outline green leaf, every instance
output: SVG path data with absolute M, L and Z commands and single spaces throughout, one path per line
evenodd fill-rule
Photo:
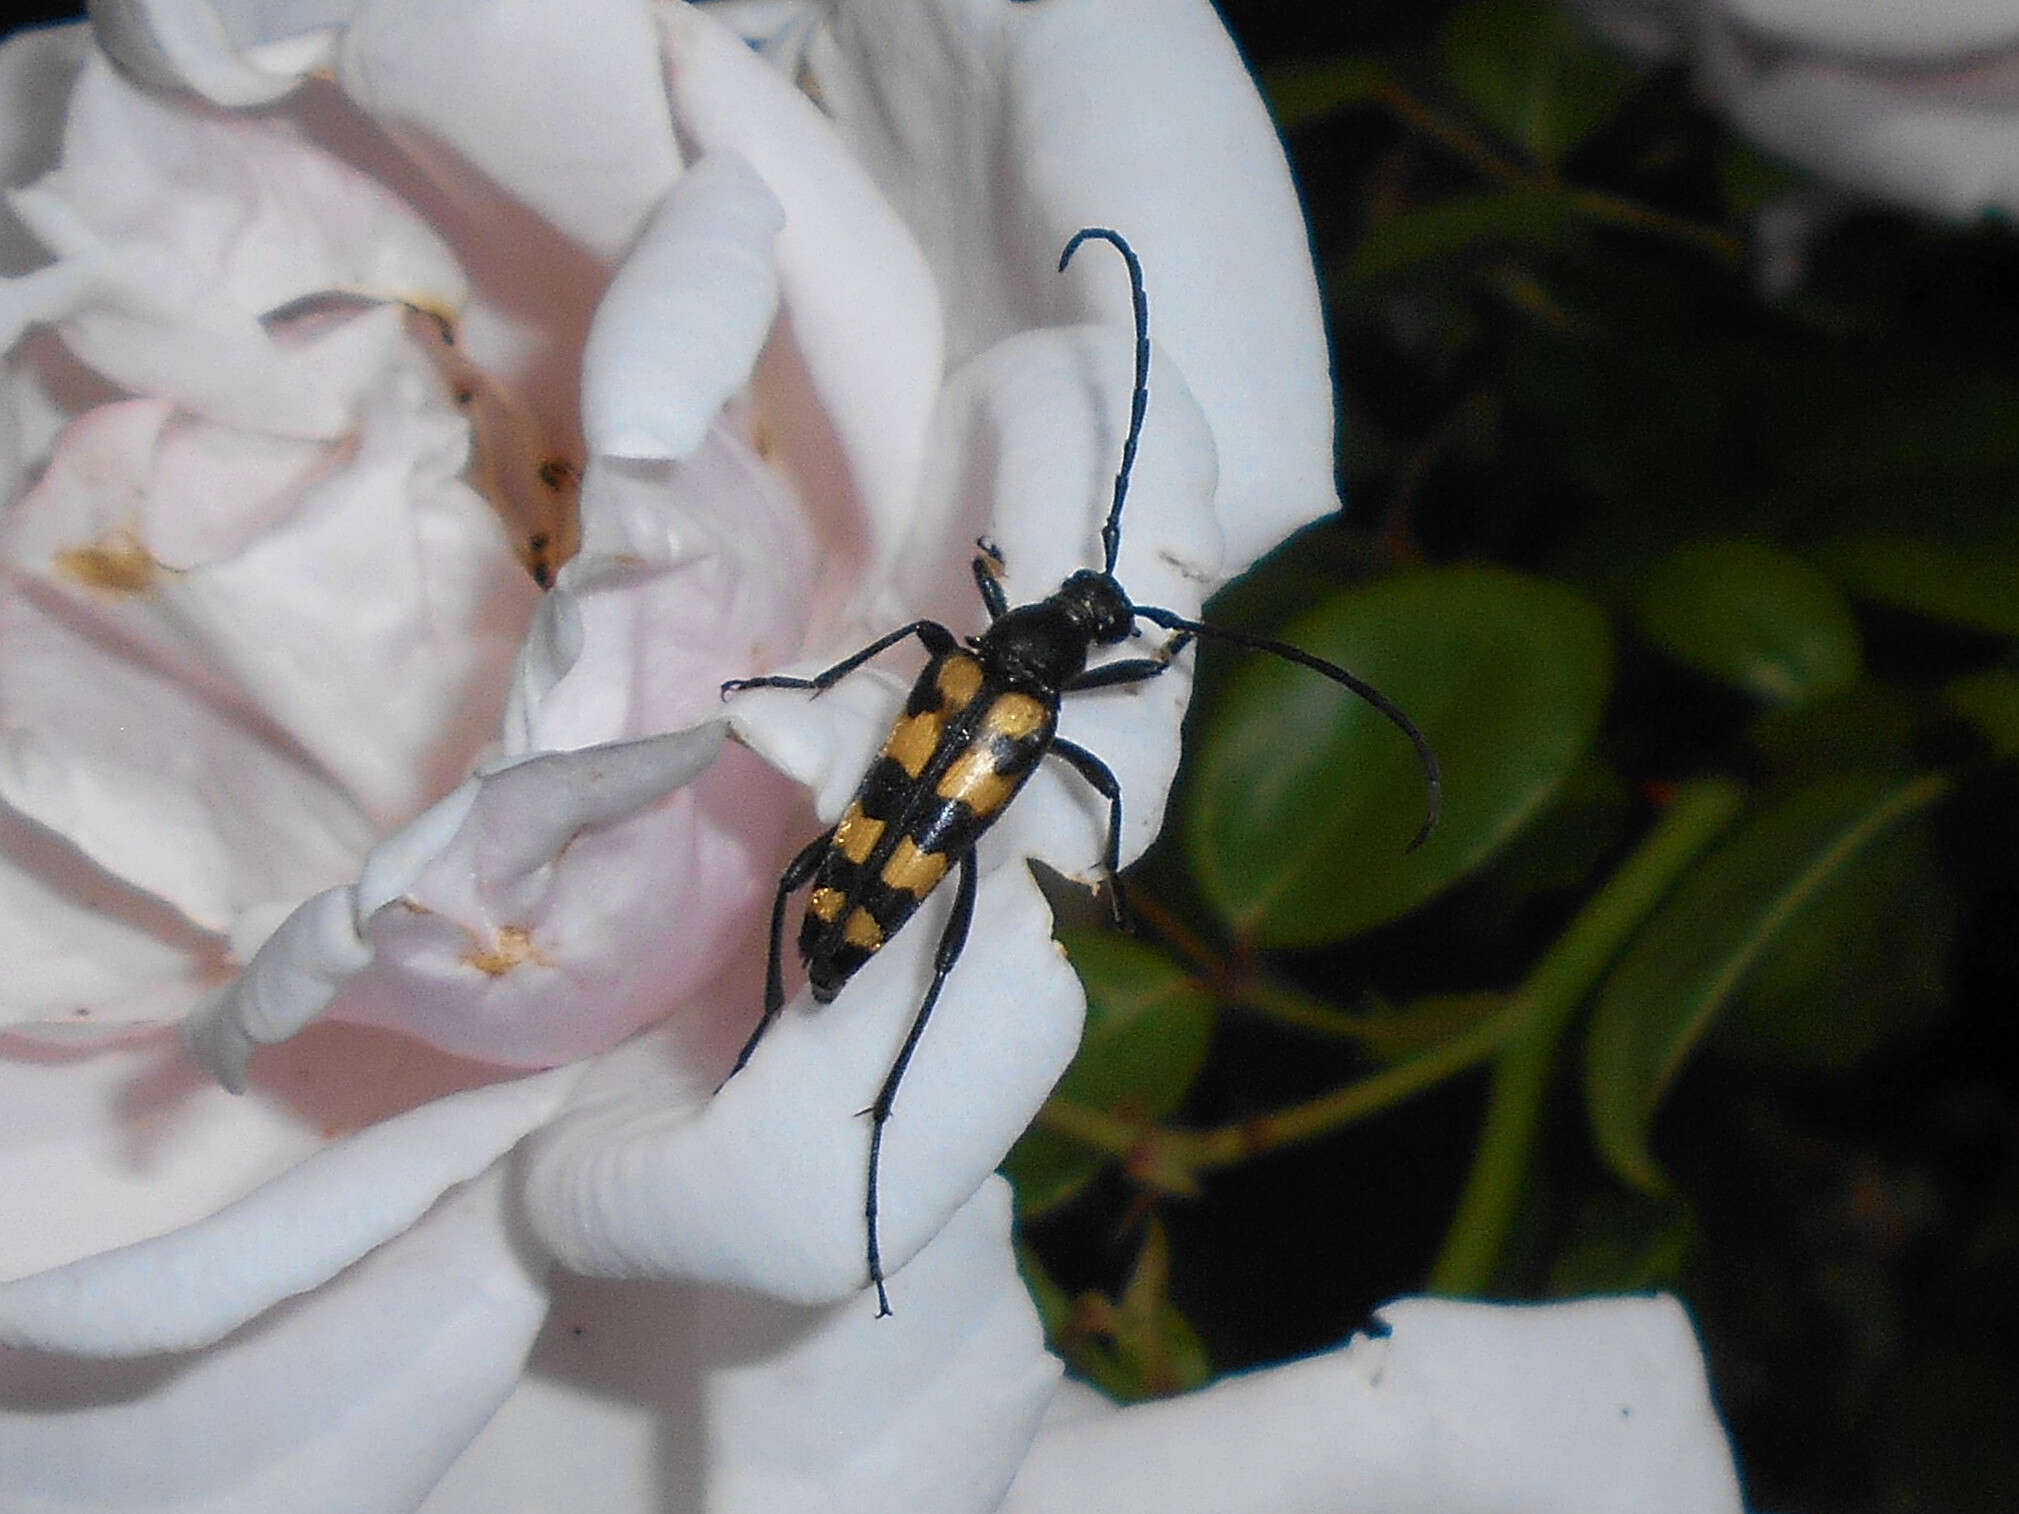
M 1547 0 L 1481 0 L 1454 13 L 1441 32 L 1445 76 L 1483 120 L 1545 164 L 1556 164 L 1569 149 L 1612 116 L 1635 75 L 1630 66 L 1592 43 L 1565 10 Z
M 1703 858 L 1638 933 L 1600 992 L 1588 1037 L 1587 1104 L 1600 1149 L 1621 1177 L 1651 1193 L 1667 1188 L 1646 1144 L 1653 1112 L 1688 1056 L 1774 949 L 1820 922 L 1828 933 L 1839 935 L 1817 906 L 1833 887 L 1855 876 L 1854 867 L 1874 844 L 1948 792 L 1950 781 L 1939 774 L 1911 779 L 1861 774 L 1822 779 L 1763 809 Z M 1786 975 L 1762 974 L 1775 995 L 1788 992 Z
M 1342 273 L 1344 280 L 1363 284 L 1420 273 L 1423 265 L 1454 256 L 1507 246 L 1550 248 L 1561 244 L 1580 224 L 1574 199 L 1562 190 L 1520 189 L 1460 196 L 1378 218 L 1368 225 Z
M 2006 637 L 2019 637 L 2019 554 L 1990 548 L 1953 545 L 1904 537 L 1874 535 L 1832 544 L 1818 552 L 1823 564 L 1859 596 L 1917 614 Z
M 1858 627 L 1841 593 L 1827 577 L 1797 557 L 1760 542 L 1723 539 L 1692 543 L 1669 554 L 1644 578 L 1636 601 L 1641 628 L 1650 641 L 1687 666 L 1774 703 L 1793 703 L 1856 681 L 1862 668 Z
M 1414 574 L 1334 596 L 1283 630 L 1284 639 L 1357 673 L 1409 713 L 1435 746 L 1444 769 L 1445 809 L 1439 828 L 1416 853 L 1404 853 L 1425 808 L 1423 776 L 1411 745 L 1371 706 L 1307 670 L 1259 655 L 1235 673 L 1204 734 L 1184 801 L 1185 840 L 1202 892 L 1236 930 L 1262 946 L 1299 946 L 1338 940 L 1399 917 L 1470 871 L 1504 844 L 1549 799 L 1592 739 L 1610 677 L 1610 635 L 1601 613 L 1570 588 L 1494 569 L 1459 568 Z
M 1162 1119 L 1179 1105 L 1204 1063 L 1214 1016 L 1212 1001 L 1180 967 L 1149 946 L 1111 931 L 1064 932 L 1062 939 L 1087 991 L 1088 1015 L 1080 1051 L 1055 1091 L 1057 1097 L 1145 1124 Z M 1002 1167 L 1015 1189 L 1020 1213 L 1038 1214 L 1068 1199 L 1098 1172 L 1107 1158 L 1063 1136 L 1034 1128 L 1014 1146 Z

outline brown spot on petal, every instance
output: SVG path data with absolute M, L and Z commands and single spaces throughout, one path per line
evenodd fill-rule
M 528 962 L 538 965 L 549 965 L 534 944 L 530 927 L 511 925 L 499 928 L 489 949 L 473 949 L 463 954 L 462 961 L 489 976 L 502 977 Z
M 58 573 L 89 588 L 116 595 L 139 594 L 150 590 L 162 568 L 146 549 L 136 533 L 129 528 L 116 528 L 91 546 L 64 549 L 56 554 L 53 563 Z

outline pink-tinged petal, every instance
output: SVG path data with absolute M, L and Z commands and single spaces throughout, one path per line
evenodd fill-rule
M 312 296 L 338 292 L 439 310 L 455 309 L 466 293 L 462 275 L 440 237 L 382 186 L 311 144 L 284 118 L 234 116 L 193 108 L 138 90 L 94 55 L 72 93 L 61 167 L 10 198 L 14 211 L 61 262 L 62 280 L 33 289 L 27 317 L 58 323 L 65 340 L 85 362 L 133 391 L 170 397 L 219 421 L 290 435 L 332 437 L 347 429 L 398 339 L 399 317 L 394 310 L 302 331 L 263 328 L 261 317 Z
M 939 292 L 915 241 L 824 115 L 715 18 L 674 0 L 658 6 L 669 85 L 679 126 L 705 152 L 731 148 L 745 157 L 781 201 L 787 221 L 776 246 L 784 313 L 780 343 L 758 372 L 760 419 L 827 536 L 830 578 L 853 566 L 865 572 L 871 593 L 884 587 L 891 557 L 908 533 L 926 528 L 917 489 L 930 419 L 942 372 L 942 321 Z
M 1051 1424 L 1041 1433 L 1003 1508 L 1006 1514 L 1041 1514 L 1095 1508 L 1113 1514 L 1512 1514 L 1576 1510 L 1583 1514 L 1739 1514 L 1742 1504 L 1729 1448 L 1709 1396 L 1701 1354 L 1687 1317 L 1673 1298 L 1607 1299 L 1540 1307 L 1503 1307 L 1425 1299 L 1400 1300 L 1381 1309 L 1382 1338 L 1358 1337 L 1342 1350 L 1230 1379 L 1184 1397 Z
M 511 1391 L 546 1308 L 540 1263 L 527 1257 L 512 1223 L 502 1181 L 496 1174 L 453 1193 L 420 1223 L 317 1291 L 262 1317 L 229 1340 L 196 1354 L 99 1364 L 0 1348 L 0 1456 L 10 1508 L 53 1514 L 246 1514 L 257 1509 L 293 1514 L 403 1514 L 412 1509 Z
M 0 805 L 0 963 L 0 1029 L 42 1040 L 83 1043 L 123 1034 L 134 1025 L 172 1023 L 228 979 L 234 969 L 223 940 L 197 930 L 171 908 L 98 869 L 63 840 Z
M 224 107 L 243 108 L 268 104 L 293 89 L 307 72 L 326 63 L 334 38 L 334 24 L 348 17 L 351 0 L 306 0 L 288 5 L 252 0 L 100 0 L 91 9 L 93 27 L 100 45 L 135 77 L 160 88 L 187 88 Z
M 724 715 L 720 684 L 771 666 L 803 637 L 816 568 L 814 544 L 796 503 L 779 480 L 726 425 L 713 427 L 697 452 L 679 463 L 593 460 L 583 483 L 583 546 L 542 605 L 521 659 L 505 721 L 505 750 L 515 752 L 562 749 L 682 728 Z
M 992 1179 L 903 1273 L 906 1304 L 882 1321 L 852 1302 L 815 1311 L 736 1292 L 556 1278 L 554 1312 L 518 1389 L 422 1506 L 422 1514 L 492 1514 L 501 1509 L 581 1508 L 616 1514 L 705 1507 L 723 1514 L 885 1514 L 888 1510 L 983 1511 L 995 1509 L 1058 1380 L 1058 1363 L 1045 1353 L 1032 1308 L 1010 1260 L 1007 1190 Z
M 551 1066 L 601 1050 L 672 1009 L 716 972 L 741 935 L 766 886 L 775 841 L 762 808 L 768 774 L 745 755 L 713 767 L 724 728 L 713 724 L 674 735 L 526 758 L 469 781 L 383 844 L 366 863 L 358 888 L 333 889 L 299 908 L 265 941 L 241 978 L 192 1017 L 186 1035 L 199 1060 L 228 1086 L 238 1086 L 254 1047 L 285 1041 L 319 1015 L 398 1030 L 453 1053 L 511 1066 Z
M 166 902 L 202 931 L 228 933 L 244 910 L 273 899 L 293 901 L 348 876 L 371 841 L 364 818 L 310 766 L 284 751 L 256 719 L 213 703 L 204 694 L 101 642 L 88 623 L 11 587 L 0 589 L 0 705 L 7 727 L 0 745 L 0 800 L 66 840 L 110 875 Z
M 589 333 L 583 356 L 583 428 L 592 455 L 663 460 L 684 458 L 696 450 L 728 400 L 747 386 L 777 309 L 779 295 L 774 246 L 785 216 L 775 197 L 739 155 L 725 151 L 703 158 L 669 190 L 609 286 Z
M 814 1007 L 804 991 L 791 1002 L 743 1070 L 706 1098 L 723 1065 L 674 1040 L 676 1029 L 620 1047 L 588 1072 L 566 1112 L 526 1149 L 526 1204 L 538 1233 L 565 1264 L 594 1275 L 685 1279 L 736 1286 L 800 1303 L 825 1303 L 857 1295 L 867 1283 L 863 1218 L 869 1125 L 864 1116 L 917 1012 L 953 888 L 947 887 L 826 1006 Z M 899 1269 L 966 1203 L 1031 1119 L 1073 1053 L 1085 1006 L 1078 980 L 1050 936 L 1050 910 L 1020 862 L 983 875 L 967 947 L 911 1063 L 886 1131 L 882 1157 L 880 1234 L 895 1309 L 909 1308 Z M 734 979 L 735 999 L 706 1013 L 721 1058 L 754 1008 L 755 972 Z
M 365 926 L 376 960 L 338 998 L 329 1011 L 338 1018 L 393 1027 L 451 1051 L 513 1066 L 547 1066 L 598 1053 L 690 1000 L 741 943 L 770 885 L 780 806 L 777 778 L 746 754 L 732 751 L 695 779 L 720 742 L 721 726 L 711 725 L 680 735 L 536 758 L 487 777 L 465 824 L 398 899 L 378 910 Z
M 494 734 L 508 669 L 538 597 L 489 505 L 459 477 L 467 457 L 467 430 L 418 354 L 406 351 L 396 379 L 372 397 L 359 432 L 339 464 L 301 490 L 285 523 L 233 554 L 163 578 L 164 611 L 204 647 L 209 663 L 227 671 L 266 715 L 326 767 L 379 823 L 400 822 L 461 778 L 476 750 Z
M 1011 332 L 1046 323 L 1127 320 L 1128 296 L 1098 248 L 1083 251 L 1065 281 L 1052 271 L 1067 237 L 1085 225 L 1110 227 L 1128 238 L 1145 263 L 1153 334 L 1189 379 L 1220 449 L 1219 515 L 1227 531 L 1228 568 L 1238 570 L 1296 526 L 1335 509 L 1331 382 L 1317 285 L 1296 192 L 1262 100 L 1207 0 L 1112 0 L 1006 5 L 997 0 L 869 0 L 839 8 L 809 57 L 815 83 L 841 131 L 920 240 L 947 301 L 951 359 L 961 362 Z
M 0 1284 L 0 1344 L 79 1356 L 130 1357 L 207 1347 L 284 1300 L 319 1287 L 367 1253 L 411 1229 L 447 1190 L 476 1176 L 559 1107 L 572 1074 L 566 1070 L 444 1095 L 317 1150 L 243 1197 L 172 1231 Z M 287 1129 L 269 1147 L 299 1146 L 300 1134 Z M 30 1198 L 15 1212 L 33 1215 L 47 1206 Z
M 59 160 L 67 98 L 89 49 L 92 33 L 85 24 L 37 28 L 17 32 L 0 43 L 0 189 L 21 186 L 53 169 Z M 44 261 L 46 254 L 6 205 L 0 201 L 0 275 L 11 276 L 27 272 Z
M 1873 58 L 1909 62 L 1927 62 L 1986 54 L 2019 44 L 2019 20 L 2007 0 L 1924 0 L 1906 7 L 1893 0 L 1724 0 L 1721 6 L 1730 20 L 1774 42 L 1834 54 L 1863 54 Z
M 562 6 L 535 0 L 369 0 L 360 6 L 342 42 L 338 75 L 345 91 L 368 113 L 403 137 L 425 162 L 445 148 L 602 259 L 617 259 L 681 169 L 658 65 L 658 44 L 645 0 L 578 0 Z M 430 163 L 437 173 L 450 172 L 447 162 Z

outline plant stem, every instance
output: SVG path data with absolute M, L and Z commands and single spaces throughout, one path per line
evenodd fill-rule
M 1571 1016 L 1630 935 L 1685 868 L 1736 813 L 1743 794 L 1738 785 L 1726 780 L 1704 780 L 1682 786 L 1652 832 L 1581 912 L 1533 970 L 1514 999 L 1526 1012 L 1521 1031 L 1499 1055 L 1474 1164 L 1429 1282 L 1430 1291 L 1445 1294 L 1478 1294 L 1486 1289 L 1511 1225 L 1526 1177 L 1552 1057 Z

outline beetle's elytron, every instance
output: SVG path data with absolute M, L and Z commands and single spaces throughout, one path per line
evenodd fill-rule
M 812 678 L 760 677 L 724 683 L 724 695 L 752 687 L 823 691 L 881 652 L 915 635 L 931 655 L 889 736 L 837 824 L 800 850 L 783 872 L 773 908 L 763 1016 L 735 1064 L 740 1071 L 784 1005 L 782 946 L 788 896 L 812 883 L 798 944 L 815 1000 L 825 1003 L 899 930 L 950 870 L 959 869 L 953 907 L 940 936 L 931 984 L 873 1105 L 866 1194 L 867 1266 L 881 1316 L 890 1312 L 879 1247 L 877 1181 L 882 1138 L 903 1074 L 968 936 L 977 889 L 975 846 L 1047 754 L 1064 760 L 1107 800 L 1111 811 L 1104 859 L 1111 880 L 1119 865 L 1122 796 L 1115 776 L 1097 755 L 1055 734 L 1062 695 L 1147 680 L 1164 673 L 1193 636 L 1217 637 L 1300 664 L 1352 690 L 1397 725 L 1416 747 L 1429 785 L 1426 818 L 1412 848 L 1435 826 L 1442 791 L 1437 761 L 1425 737 L 1394 703 L 1344 669 L 1283 643 L 1187 620 L 1164 608 L 1132 603 L 1114 576 L 1120 543 L 1120 520 L 1148 401 L 1148 311 L 1140 262 L 1125 240 L 1113 230 L 1087 227 L 1071 237 L 1058 262 L 1062 272 L 1083 241 L 1101 239 L 1119 250 L 1131 278 L 1136 338 L 1131 417 L 1103 531 L 1103 568 L 1077 571 L 1044 600 L 1011 608 L 1000 584 L 1001 558 L 985 539 L 971 567 L 991 623 L 964 643 L 943 625 L 922 619 L 898 628 Z M 1154 655 L 1086 666 L 1093 647 L 1127 641 L 1140 618 L 1171 632 Z

